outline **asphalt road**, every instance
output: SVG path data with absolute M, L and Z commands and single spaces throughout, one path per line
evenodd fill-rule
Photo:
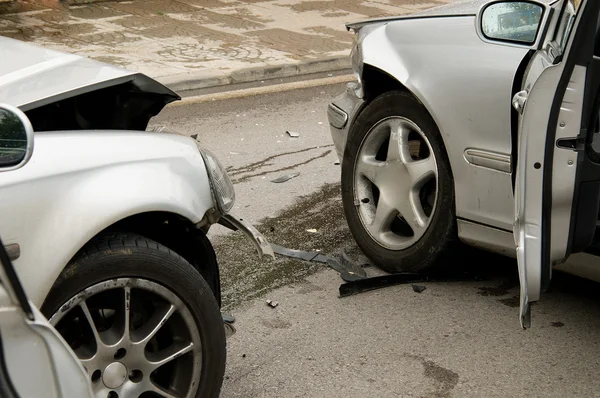
M 514 261 L 465 249 L 463 262 L 446 265 L 457 281 L 421 284 L 427 289 L 416 294 L 410 285 L 401 285 L 338 299 L 339 275 L 325 265 L 282 258 L 259 261 L 249 243 L 238 233 L 225 233 L 221 228 L 210 231 L 221 263 L 225 308 L 236 316 L 236 332 L 228 341 L 228 366 L 222 397 L 583 397 L 600 396 L 599 362 L 600 288 L 599 284 L 556 272 L 550 291 L 533 308 L 532 329 L 521 331 L 518 322 L 518 278 Z M 154 122 L 187 134 L 198 134 L 200 141 L 217 155 L 229 169 L 237 190 L 236 212 L 253 221 L 271 242 L 296 249 L 317 250 L 335 257 L 345 251 L 359 263 L 364 262 L 345 225 L 339 195 L 339 166 L 329 137 L 325 110 L 328 102 L 344 88 L 336 85 L 166 109 Z M 298 171 L 299 176 L 279 185 L 270 181 L 276 177 Z M 266 298 L 280 303 L 275 309 L 265 305 Z M 289 138 L 285 130 L 299 132 L 300 138 Z M 368 274 L 378 273 L 370 266 Z

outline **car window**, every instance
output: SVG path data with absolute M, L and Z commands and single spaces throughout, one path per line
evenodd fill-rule
M 561 55 L 563 54 L 573 27 L 574 22 L 576 18 L 581 7 L 581 0 L 566 0 L 566 1 L 562 9 L 562 14 L 559 20 L 554 39 L 558 46 Z

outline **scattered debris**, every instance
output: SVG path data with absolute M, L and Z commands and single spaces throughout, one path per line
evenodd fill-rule
M 286 131 L 286 132 L 290 137 L 294 138 L 298 138 L 300 135 L 299 133 L 290 131 Z
M 323 125 L 323 122 L 318 122 L 319 125 Z
M 422 293 L 426 288 L 426 286 L 422 285 L 418 285 L 412 284 L 412 288 L 414 292 L 418 293 Z
M 352 282 L 366 278 L 366 272 L 361 267 L 357 266 L 342 265 L 341 262 L 315 251 L 305 251 L 287 248 L 271 243 L 274 253 L 285 256 L 311 262 L 317 262 L 325 264 L 339 273 L 342 279 L 347 282 Z
M 237 152 L 230 152 L 230 155 L 238 155 L 241 153 Z
M 229 338 L 235 334 L 237 330 L 236 329 L 233 325 L 233 324 L 228 323 L 224 323 L 225 332 L 226 338 Z
M 307 229 L 306 231 L 310 233 L 317 233 L 317 230 L 315 229 Z
M 554 327 L 558 327 L 559 328 L 564 326 L 565 324 L 563 322 L 557 321 L 559 322 L 553 322 L 550 324 Z
M 339 291 L 340 297 L 345 297 L 372 290 L 399 284 L 404 284 L 420 282 L 427 282 L 431 280 L 425 275 L 413 273 L 403 273 L 401 274 L 395 274 L 364 278 L 358 280 L 345 283 L 339 286 Z
M 366 273 L 364 269 L 366 264 L 361 265 L 357 264 L 354 260 L 352 260 L 346 252 L 342 251 L 340 258 L 340 263 L 344 269 L 349 270 L 349 274 L 356 274 L 366 278 Z
M 300 175 L 300 173 L 298 172 L 293 173 L 284 175 L 283 175 L 273 180 L 271 180 L 271 182 L 276 183 L 282 183 L 287 181 Z
M 267 305 L 271 307 L 271 308 L 275 308 L 277 307 L 279 303 L 275 301 L 273 301 L 269 299 L 270 300 L 266 300 Z
M 246 354 L 242 354 L 242 358 L 246 358 Z
M 335 160 L 334 165 L 340 165 L 340 161 L 336 161 Z
M 151 127 L 146 131 L 151 132 L 155 132 L 159 133 L 163 132 L 166 128 L 167 127 L 160 125 L 155 126 Z M 191 137 L 195 139 L 197 139 L 193 137 L 193 136 Z M 197 134 L 196 135 L 197 137 Z
M 313 261 L 322 263 L 327 264 L 328 258 L 325 256 L 317 252 L 311 252 L 287 248 L 271 243 L 274 253 L 282 255 L 288 257 L 300 259 L 306 261 Z
M 353 281 L 340 285 L 339 290 L 340 297 L 345 297 L 368 291 L 401 284 L 413 284 L 427 282 L 458 282 L 468 280 L 474 276 L 466 274 L 442 275 L 430 276 L 425 274 L 411 273 L 399 273 L 358 279 L 360 280 Z M 421 291 L 425 290 L 426 286 L 413 285 L 413 289 L 423 288 Z
M 226 323 L 233 323 L 235 322 L 235 318 L 233 315 L 226 313 L 221 312 L 223 313 L 221 313 L 223 321 Z

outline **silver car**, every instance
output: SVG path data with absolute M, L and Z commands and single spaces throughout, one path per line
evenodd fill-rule
M 529 302 L 536 301 L 550 280 L 553 266 L 565 262 L 574 252 L 595 251 L 594 244 L 600 194 L 600 155 L 594 141 L 598 134 L 600 40 L 598 36 L 598 1 L 563 0 L 544 3 L 532 1 L 473 1 L 455 4 L 404 17 L 373 20 L 347 25 L 356 35 L 351 57 L 358 82 L 349 84 L 345 93 L 334 100 L 328 109 L 332 137 L 342 164 L 342 196 L 347 223 L 360 247 L 380 267 L 391 272 L 432 272 L 451 262 L 459 242 L 518 258 L 521 287 L 521 323 L 526 327 L 529 323 Z
M 52 51 L 0 37 L 0 222 L 4 240 L 27 294 L 73 349 L 85 368 L 96 397 L 137 397 L 143 395 L 170 397 L 217 397 L 223 381 L 226 357 L 225 331 L 219 306 L 221 301 L 218 261 L 206 233 L 215 222 L 245 232 L 262 254 L 273 254 L 268 244 L 252 226 L 231 214 L 235 199 L 234 187 L 220 162 L 195 139 L 175 134 L 145 131 L 151 117 L 160 112 L 166 104 L 179 99 L 178 95 L 149 77 L 81 57 Z

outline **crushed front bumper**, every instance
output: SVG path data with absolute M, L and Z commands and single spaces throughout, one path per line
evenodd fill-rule
M 366 102 L 358 96 L 362 91 L 357 83 L 349 83 L 344 93 L 333 100 L 328 107 L 328 118 L 332 137 L 340 162 L 342 162 L 349 130 L 356 117 Z

